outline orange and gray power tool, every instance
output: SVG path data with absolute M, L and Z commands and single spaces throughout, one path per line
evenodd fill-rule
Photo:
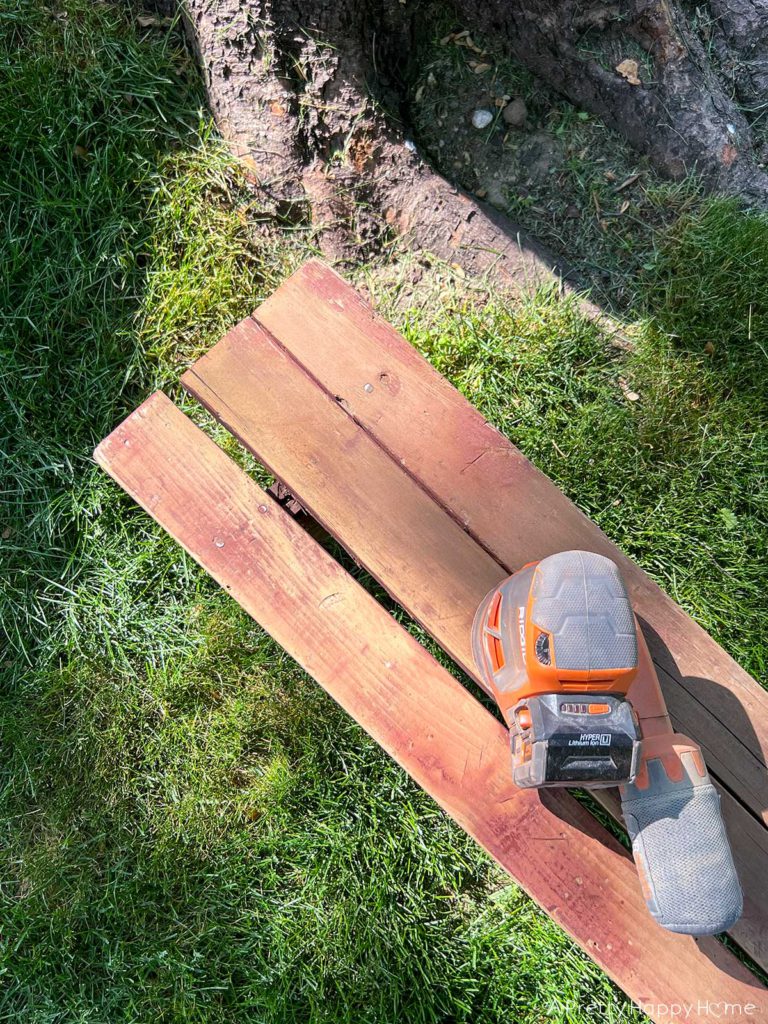
M 604 556 L 569 550 L 523 567 L 485 598 L 477 613 L 473 630 L 473 653 L 483 681 L 501 709 L 511 734 L 514 783 L 522 788 L 571 785 L 599 787 L 629 783 L 637 774 L 640 742 L 639 720 L 625 696 L 638 669 L 638 644 L 633 611 L 617 566 Z
M 499 584 L 482 602 L 473 621 L 472 644 L 480 681 L 499 706 L 510 731 L 513 778 L 518 787 L 576 786 L 586 788 L 620 785 L 623 811 L 646 903 L 653 917 L 666 929 L 691 935 L 714 934 L 728 929 L 742 913 L 742 895 L 720 811 L 719 796 L 708 776 L 700 749 L 692 740 L 673 731 L 652 661 L 636 619 L 618 567 L 609 558 L 587 551 L 565 551 L 529 564 Z

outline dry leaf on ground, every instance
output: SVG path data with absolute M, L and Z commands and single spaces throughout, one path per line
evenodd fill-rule
M 616 66 L 615 70 L 632 85 L 642 85 L 641 81 L 639 77 L 639 66 L 637 61 L 630 59 L 626 59 Z

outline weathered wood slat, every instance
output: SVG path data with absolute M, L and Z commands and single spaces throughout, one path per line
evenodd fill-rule
M 246 319 L 229 333 L 182 377 L 183 385 L 281 480 L 302 503 L 437 641 L 468 674 L 476 678 L 469 644 L 473 614 L 484 595 L 508 573 L 400 466 L 287 354 L 281 344 L 260 324 Z M 730 933 L 754 958 L 768 966 L 768 892 L 758 877 L 768 861 L 768 832 L 727 792 L 722 794 L 731 830 L 735 859 L 745 886 L 745 913 Z
M 766 992 L 739 961 L 714 939 L 697 940 L 664 932 L 648 916 L 627 854 L 567 793 L 519 791 L 511 785 L 505 729 L 265 493 L 162 394 L 153 395 L 97 448 L 95 459 L 414 777 L 588 952 L 659 1023 L 681 1019 L 668 1004 L 691 1004 L 690 1021 L 710 1019 L 699 1010 L 706 1000 L 757 1005 L 757 1015 L 766 1010 Z
M 232 330 L 182 376 L 182 384 L 275 474 L 291 486 L 300 482 L 296 495 L 334 537 L 347 547 L 400 603 L 428 629 L 441 622 L 441 642 L 454 660 L 469 674 L 475 673 L 467 624 L 467 593 L 473 595 L 474 606 L 505 574 L 491 555 L 486 552 L 323 391 L 307 375 L 263 327 L 247 318 Z M 402 544 L 392 544 L 393 534 L 401 537 Z M 425 573 L 431 583 L 424 588 Z
M 768 822 L 768 695 L 733 659 L 628 558 L 498 431 L 493 427 L 338 275 L 318 261 L 309 261 L 257 309 L 256 316 L 343 407 L 510 571 L 560 549 L 584 547 L 604 553 L 618 562 L 627 581 L 636 610 L 650 628 L 645 632 L 655 661 L 662 669 L 662 684 L 672 720 L 706 749 L 712 772 L 755 814 Z

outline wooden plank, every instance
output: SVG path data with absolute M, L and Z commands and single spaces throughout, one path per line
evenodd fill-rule
M 182 377 L 183 385 L 281 480 L 306 507 L 473 678 L 477 679 L 469 644 L 473 613 L 486 594 L 507 572 L 468 533 L 331 398 L 260 324 L 246 319 L 229 333 Z M 720 793 L 728 811 L 734 855 L 745 889 L 745 913 L 730 933 L 750 955 L 768 968 L 768 892 L 760 880 L 768 860 L 768 834 L 728 792 Z
M 628 558 L 498 431 L 494 428 L 340 277 L 319 261 L 309 261 L 256 310 L 257 317 L 337 401 L 467 529 L 510 573 L 526 562 L 566 548 L 585 548 L 602 552 L 618 562 L 627 581 L 634 605 L 644 624 L 654 660 L 662 669 L 662 684 L 673 722 L 707 749 L 713 772 L 752 812 L 768 823 L 768 695 L 733 659 Z
M 753 1004 L 757 1020 L 768 1008 L 765 989 L 728 950 L 711 937 L 697 940 L 664 932 L 647 915 L 631 862 L 618 844 L 565 792 L 516 791 L 510 779 L 506 730 L 263 491 L 161 393 L 152 396 L 99 446 L 94 458 L 308 671 L 435 800 L 471 834 L 657 1023 L 681 1020 L 672 1003 L 689 1006 L 688 1021 L 712 1020 L 701 1008 L 707 1003 Z
M 238 325 L 183 375 L 182 384 L 280 479 L 289 484 L 300 479 L 302 488 L 294 493 L 331 534 L 343 543 L 413 616 L 428 629 L 441 622 L 442 640 L 450 655 L 469 675 L 475 672 L 466 620 L 467 592 L 482 598 L 505 574 L 496 561 L 486 552 L 340 408 L 339 404 L 315 384 L 264 328 L 249 318 Z M 406 532 L 400 545 L 391 542 L 404 524 Z M 425 572 L 432 582 L 424 588 Z

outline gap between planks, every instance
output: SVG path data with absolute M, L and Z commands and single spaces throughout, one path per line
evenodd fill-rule
M 155 394 L 113 432 L 96 450 L 95 459 L 395 758 L 434 799 L 494 857 L 636 1002 L 641 1002 L 659 1024 L 677 1020 L 670 1004 L 726 1000 L 766 1009 L 764 988 L 729 951 L 711 937 L 697 940 L 663 931 L 647 914 L 632 863 L 617 842 L 566 792 L 516 791 L 510 779 L 506 730 L 296 523 L 160 392 Z M 694 1009 L 689 1020 L 706 1019 Z
M 768 824 L 768 694 L 547 478 L 539 471 L 336 273 L 318 260 L 310 260 L 285 282 L 253 314 L 329 396 L 340 396 L 342 409 L 366 432 L 508 571 L 560 549 L 584 547 L 601 552 L 619 562 L 660 674 L 672 718 L 710 751 L 713 773 L 754 814 Z

